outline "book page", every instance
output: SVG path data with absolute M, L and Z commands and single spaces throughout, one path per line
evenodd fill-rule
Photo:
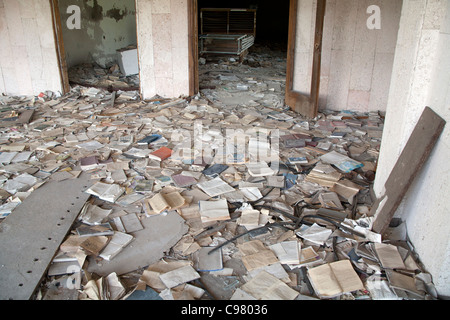
M 398 251 L 397 247 L 390 244 L 380 243 L 375 243 L 374 246 L 375 251 L 380 261 L 383 268 L 387 268 L 391 269 L 398 268 L 404 269 L 405 267 L 403 260 Z
M 186 204 L 186 199 L 178 192 L 170 192 L 172 193 L 165 194 L 164 197 L 166 201 L 170 208 L 168 209 L 176 209 L 181 207 Z
M 85 191 L 88 193 L 95 196 L 100 197 L 107 192 L 108 188 L 110 187 L 108 184 L 100 182 L 97 182 L 87 190 Z
M 215 221 L 220 220 L 226 220 L 230 219 L 227 201 L 223 199 L 224 200 L 210 201 L 200 201 L 199 204 L 201 218 L 203 222 Z
M 335 276 L 338 280 L 343 293 L 350 292 L 358 290 L 364 290 L 364 286 L 361 280 L 358 275 L 353 268 L 352 263 L 348 260 L 342 260 L 335 262 L 331 263 L 330 266 Z
M 330 298 L 338 295 L 342 293 L 342 289 L 337 280 L 334 273 L 331 268 L 329 264 L 325 264 L 320 266 L 312 268 L 308 270 L 308 275 L 310 279 L 311 283 L 314 288 L 316 293 L 319 297 Z
M 171 208 L 170 207 L 163 196 L 164 195 L 158 194 L 155 195 L 155 196 L 148 200 L 148 202 L 153 210 L 157 213 L 160 213 L 169 208 Z
M 242 257 L 242 261 L 245 267 L 248 271 L 250 271 L 266 266 L 279 262 L 278 258 L 275 255 L 270 249 L 266 249 L 256 253 L 248 255 Z
M 283 282 L 272 275 L 265 271 L 262 271 L 259 273 L 248 282 L 241 287 L 245 292 L 258 299 L 263 300 L 293 300 L 298 296 L 298 292 L 291 288 Z
M 226 193 L 231 192 L 236 190 L 233 188 L 224 181 L 218 177 L 217 178 L 204 182 L 198 184 L 197 186 L 203 191 L 211 197 L 213 197 Z

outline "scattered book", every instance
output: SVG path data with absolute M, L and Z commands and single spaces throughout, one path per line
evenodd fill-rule
M 80 244 L 80 247 L 84 249 L 86 252 L 95 256 L 98 256 L 103 249 L 104 248 L 105 248 L 109 241 L 109 238 L 106 236 L 93 236 L 89 237 L 84 241 Z
M 211 178 L 215 178 L 219 176 L 220 174 L 221 173 L 226 170 L 229 166 L 222 164 L 214 164 L 203 170 L 203 174 L 208 177 Z
M 109 222 L 108 223 L 104 223 L 99 225 L 92 226 L 88 225 L 83 225 L 79 227 L 76 229 L 77 233 L 80 237 L 84 237 L 105 236 L 109 236 L 114 234 L 114 231 L 111 226 Z
M 308 161 L 306 157 L 291 157 L 289 158 L 288 159 L 289 163 L 292 164 L 308 164 Z
M 218 271 L 223 269 L 223 265 L 222 252 L 221 250 L 217 250 L 213 252 L 211 252 L 215 247 L 203 247 L 196 251 L 193 255 L 195 269 L 200 272 L 205 272 Z
M 334 132 L 328 137 L 333 138 L 337 138 L 341 139 L 345 137 L 344 136 L 347 134 L 344 132 Z
M 122 187 L 116 184 L 109 184 L 101 182 L 98 182 L 85 191 L 87 193 L 95 196 L 103 200 L 108 202 L 115 203 L 118 198 L 125 192 L 125 188 Z
M 143 149 L 135 148 L 133 147 L 124 153 L 125 156 L 132 159 L 144 158 L 148 156 L 150 154 L 151 150 L 147 149 Z
M 287 148 L 302 148 L 306 146 L 306 141 L 303 139 L 289 139 L 284 141 L 284 147 Z
M 173 181 L 176 185 L 177 186 L 181 188 L 186 187 L 188 187 L 196 183 L 197 183 L 197 181 L 194 177 L 181 174 L 176 174 L 178 175 L 174 175 L 171 177 Z
M 86 171 L 92 170 L 97 168 L 99 164 L 98 158 L 95 156 L 88 156 L 90 157 L 81 158 L 80 161 L 80 166 L 81 170 Z
M 135 187 L 135 191 L 138 192 L 145 193 L 152 192 L 153 190 L 154 180 L 138 180 L 136 183 Z
M 226 193 L 235 191 L 235 189 L 228 184 L 219 177 L 216 178 L 205 182 L 203 182 L 198 184 L 197 186 L 208 195 L 211 197 L 213 197 L 224 194 Z
M 357 273 L 354 270 L 350 260 L 342 260 L 311 268 L 308 271 L 308 277 L 318 297 L 325 299 L 333 298 L 343 294 L 365 289 L 363 284 Z
M 135 213 L 131 213 L 123 216 L 117 217 L 116 216 L 113 220 L 115 225 L 118 231 L 125 233 L 133 233 L 144 229 L 140 220 L 136 214 Z
M 138 145 L 147 145 L 160 139 L 162 136 L 157 134 L 153 134 L 153 135 L 148 136 L 142 139 L 137 142 Z
M 158 186 L 163 187 L 170 185 L 173 181 L 171 177 L 170 176 L 166 176 L 162 175 L 155 178 L 155 182 Z
M 262 161 L 263 162 L 254 163 L 250 163 L 246 164 L 249 174 L 254 177 L 258 177 L 267 176 L 275 174 L 274 170 L 270 168 L 266 162 Z
M 0 155 L 0 163 L 3 164 L 7 164 L 11 163 L 11 162 L 18 153 L 19 152 L 1 152 Z
M 227 201 L 228 200 L 222 199 L 223 200 L 199 201 L 199 211 L 201 216 L 201 220 L 203 223 L 213 221 L 227 220 L 231 218 L 230 217 Z
M 172 155 L 172 150 L 166 147 L 161 147 L 161 148 L 151 153 L 147 156 L 151 159 L 162 161 L 168 158 Z
M 127 246 L 134 238 L 133 236 L 122 232 L 114 232 L 114 234 L 111 239 L 110 241 L 102 251 L 99 256 L 104 259 L 108 261 L 112 260 L 115 256 L 121 252 L 123 248 Z
M 79 219 L 84 223 L 90 225 L 98 225 L 102 223 L 102 221 L 113 211 L 110 209 L 103 209 L 97 206 L 92 204 L 88 201 L 85 206 L 83 208 L 79 216 Z
M 186 200 L 180 193 L 175 191 L 175 192 L 166 193 L 166 194 L 159 193 L 155 195 L 147 201 L 150 207 L 151 212 L 150 210 L 149 214 L 159 214 L 167 210 L 175 210 L 182 207 L 186 204 Z

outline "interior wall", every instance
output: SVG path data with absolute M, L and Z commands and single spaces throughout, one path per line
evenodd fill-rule
M 141 94 L 144 99 L 149 99 L 157 94 L 166 97 L 176 97 L 182 95 L 189 95 L 189 62 L 188 23 L 188 9 L 187 0 L 136 0 L 137 20 L 138 49 L 140 70 Z
M 117 50 L 128 46 L 137 44 L 135 0 L 59 0 L 59 8 L 61 16 L 62 31 L 66 56 L 67 64 L 69 68 L 79 64 L 93 62 L 104 68 L 111 66 L 117 62 Z M 67 8 L 72 5 L 77 5 L 81 10 L 81 28 L 77 29 L 69 29 L 66 23 L 74 13 L 72 11 L 67 12 Z
M 450 49 L 450 3 L 446 0 L 404 0 L 387 109 L 385 126 L 374 190 L 378 197 L 383 194 L 384 184 L 409 138 L 425 107 L 428 106 L 448 122 L 444 130 L 425 165 L 414 181 L 395 215 L 406 223 L 409 237 L 426 268 L 433 276 L 433 281 L 440 295 L 450 298 L 450 216 L 448 212 L 448 196 L 450 192 L 450 172 L 448 164 L 450 152 L 450 75 L 450 59 L 448 53 Z
M 386 107 L 399 24 L 402 4 L 402 0 L 327 0 L 323 34 L 319 108 L 331 110 L 349 110 L 365 112 L 372 111 L 385 111 Z M 314 40 L 315 17 L 317 0 L 299 0 L 294 75 L 294 90 L 304 93 L 309 95 L 311 84 L 311 74 Z M 377 5 L 381 11 L 381 29 L 368 29 L 367 22 L 371 15 L 366 12 L 370 5 Z
M 51 10 L 49 1 L 41 0 L 0 0 L 0 93 L 12 95 L 36 95 L 46 90 L 57 92 L 62 92 L 62 88 L 59 70 L 53 31 Z

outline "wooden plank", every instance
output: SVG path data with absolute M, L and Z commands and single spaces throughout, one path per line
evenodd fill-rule
M 60 16 L 59 5 L 57 0 L 49 0 L 52 12 L 53 28 L 56 50 L 57 48 L 58 62 L 63 92 L 63 94 L 70 92 L 70 85 L 68 73 L 68 69 L 64 44 L 62 32 L 62 26 Z
M 199 85 L 198 46 L 198 0 L 188 0 L 188 34 L 189 42 L 188 40 L 189 52 L 189 95 L 192 96 L 196 95 L 199 91 Z
M 402 152 L 398 160 L 385 184 L 385 194 L 378 199 L 371 210 L 371 215 L 376 216 L 372 230 L 375 232 L 382 234 L 386 231 L 399 205 L 416 177 L 427 160 L 444 128 L 446 122 L 430 108 L 426 107 Z
M 60 245 L 68 233 L 90 195 L 83 192 L 91 186 L 90 175 L 83 174 L 77 179 L 71 179 L 59 182 L 48 182 L 36 190 L 8 216 L 0 226 L 0 300 L 30 300 L 37 289 Z
M 296 112 L 308 118 L 313 118 L 317 116 L 318 111 L 319 93 L 320 83 L 321 61 L 322 41 L 326 0 L 317 0 L 315 32 L 314 51 L 312 70 L 311 89 L 309 96 L 293 90 L 293 86 L 296 39 L 297 18 L 298 10 L 298 0 L 290 0 L 288 48 L 286 86 L 285 101 L 287 105 Z
M 311 108 L 310 112 L 309 117 L 313 118 L 317 116 L 318 112 L 319 102 L 319 94 L 320 84 L 321 68 L 322 46 L 323 32 L 325 15 L 326 7 L 326 0 L 318 0 L 317 4 L 316 17 L 315 34 L 313 64 L 312 69 L 311 92 Z
M 295 60 L 296 32 L 297 22 L 298 0 L 290 0 L 289 17 L 288 43 L 287 56 L 286 84 L 286 102 L 292 109 L 292 103 L 289 103 L 291 93 L 293 90 L 294 64 Z

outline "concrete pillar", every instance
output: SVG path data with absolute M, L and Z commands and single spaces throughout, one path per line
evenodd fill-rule
M 450 47 L 450 3 L 446 0 L 404 0 L 396 49 L 387 109 L 385 127 L 374 189 L 377 196 L 383 194 L 384 184 L 409 138 L 425 107 L 428 106 L 448 122 L 450 118 L 450 59 L 448 54 Z M 448 161 L 450 153 L 449 125 L 447 124 L 429 159 L 411 186 L 395 216 L 405 221 L 410 239 L 425 266 L 432 275 L 439 294 L 443 296 L 450 296 L 450 217 L 448 213 L 450 188 L 450 171 Z
M 55 92 L 62 92 L 62 87 L 54 38 L 50 2 L 45 0 L 0 0 L 0 93 L 12 95 L 36 95 L 43 91 L 48 90 Z
M 184 95 L 189 95 L 189 78 L 188 19 L 187 0 L 136 0 L 138 47 L 140 74 L 141 93 L 144 99 L 150 98 L 157 94 L 169 98 Z

